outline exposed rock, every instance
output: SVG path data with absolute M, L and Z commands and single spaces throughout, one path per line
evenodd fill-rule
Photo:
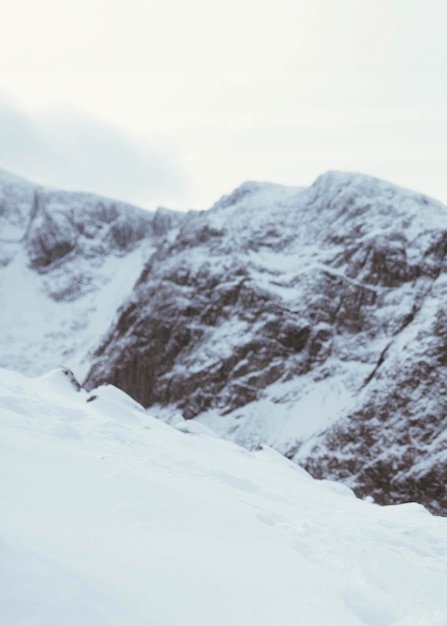
M 248 447 L 267 443 L 304 466 L 316 476 L 341 479 L 362 496 L 370 495 L 382 503 L 417 500 L 436 513 L 447 514 L 447 434 L 446 373 L 447 363 L 447 209 L 438 202 L 372 178 L 353 174 L 327 173 L 306 189 L 247 182 L 208 211 L 178 214 L 161 209 L 152 215 L 107 199 L 19 185 L 15 210 L 10 209 L 15 181 L 3 185 L 0 216 L 12 235 L 2 240 L 0 270 L 11 282 L 19 275 L 24 296 L 32 286 L 36 332 L 26 329 L 32 325 L 19 304 L 8 313 L 8 298 L 0 321 L 10 334 L 2 343 L 3 364 L 29 371 L 34 363 L 55 366 L 62 362 L 87 375 L 84 385 L 90 390 L 102 383 L 114 383 L 161 417 L 180 414 Z M 52 319 L 51 328 L 41 329 L 46 319 Z
M 31 267 L 39 271 L 44 271 L 51 265 L 75 251 L 77 256 L 96 259 L 109 254 L 124 254 L 133 250 L 139 241 L 153 234 L 153 215 L 130 206 L 103 199 L 87 194 L 35 190 L 30 215 L 30 221 L 25 238 Z
M 106 381 L 119 385 L 146 406 L 179 408 L 186 419 L 196 417 L 246 446 L 264 440 L 301 463 L 315 475 L 343 479 L 361 495 L 371 495 L 382 503 L 416 499 L 437 512 L 447 511 L 444 489 L 446 461 L 433 466 L 429 458 L 441 454 L 444 428 L 444 381 L 439 379 L 445 353 L 439 319 L 427 327 L 425 310 L 445 306 L 444 293 L 435 293 L 445 269 L 447 211 L 441 204 L 368 177 L 330 173 L 319 178 L 310 189 L 300 190 L 248 183 L 216 204 L 209 212 L 190 215 L 174 240 L 158 248 L 142 274 L 134 292 L 96 353 L 86 383 L 88 389 Z M 323 388 L 321 402 L 326 405 L 321 418 L 321 407 L 309 405 L 309 397 Z M 271 406 L 271 416 L 258 415 L 263 402 Z M 412 348 L 410 361 L 402 350 L 407 338 Z M 340 410 L 341 389 L 348 398 Z M 421 331 L 431 347 L 429 352 L 421 337 Z
M 344 480 L 361 496 L 371 495 L 381 504 L 410 500 L 420 502 L 436 513 L 447 514 L 447 316 L 443 303 L 447 295 L 447 282 L 444 276 L 441 283 L 434 286 L 436 299 L 427 298 L 412 324 L 393 341 L 352 410 L 321 435 L 303 460 L 307 470 L 319 477 L 330 476 Z M 300 461 L 299 451 L 294 457 Z

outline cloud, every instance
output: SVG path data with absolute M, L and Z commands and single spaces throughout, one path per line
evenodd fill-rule
M 175 207 L 175 201 L 183 196 L 187 187 L 185 178 L 176 162 L 175 158 L 165 146 L 153 145 L 143 138 L 133 137 L 118 128 L 99 120 L 80 113 L 59 111 L 36 114 L 29 114 L 3 98 L 0 102 L 0 167 L 11 171 L 38 183 L 64 188 L 95 192 L 150 208 L 160 205 Z

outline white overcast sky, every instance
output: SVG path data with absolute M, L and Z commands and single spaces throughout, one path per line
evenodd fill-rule
M 161 205 L 177 208 L 205 208 L 245 180 L 264 180 L 295 185 L 309 184 L 326 169 L 362 171 L 432 195 L 447 203 L 447 2 L 443 0 L 125 0 L 15 0 L 2 8 L 2 33 L 0 39 L 0 167 L 42 183 L 68 188 L 94 191 L 152 208 Z

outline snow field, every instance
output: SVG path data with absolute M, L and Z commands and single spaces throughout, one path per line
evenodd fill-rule
M 356 499 L 347 487 L 326 481 L 318 481 L 266 446 L 251 452 L 206 433 L 204 427 L 189 429 L 183 422 L 177 429 L 154 419 L 124 393 L 108 385 L 92 392 L 76 391 L 60 369 L 34 380 L 0 369 L 0 441 L 2 512 L 0 519 L 0 620 L 9 626 L 75 626 L 138 625 L 171 626 L 305 624 L 309 626 L 435 626 L 447 623 L 447 521 L 428 514 L 421 506 L 413 504 L 382 508 Z

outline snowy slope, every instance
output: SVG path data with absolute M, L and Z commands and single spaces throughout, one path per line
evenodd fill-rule
M 49 295 L 49 287 L 55 285 L 54 277 L 30 271 L 27 256 L 21 251 L 7 267 L 0 270 L 0 288 L 2 297 L 1 324 L 4 330 L 1 334 L 1 360 L 2 364 L 27 373 L 40 373 L 59 365 L 70 365 L 81 377 L 89 366 L 88 355 L 115 318 L 117 310 L 131 290 L 141 271 L 147 251 L 140 247 L 122 258 L 112 255 L 104 260 L 95 270 L 93 283 L 88 292 L 75 299 L 66 301 L 56 300 Z M 7 297 L 12 292 L 16 294 L 14 298 Z
M 59 365 L 69 365 L 82 377 L 90 366 L 89 354 L 115 318 L 117 310 L 130 293 L 147 260 L 158 244 L 182 216 L 172 212 L 160 210 L 152 213 L 118 202 L 90 194 L 61 191 L 40 187 L 0 170 L 0 309 L 0 364 L 27 373 L 38 374 Z
M 0 371 L 0 440 L 2 513 L 0 517 L 0 621 L 9 626 L 105 626 L 120 625 L 208 626 L 287 625 L 328 626 L 440 626 L 447 623 L 447 520 L 431 516 L 419 504 L 383 507 L 357 500 L 347 488 L 327 481 L 317 481 L 268 447 L 249 451 L 215 437 L 195 422 L 183 422 L 177 430 L 149 417 L 139 405 L 113 386 L 101 387 L 90 394 L 76 389 L 68 376 L 59 370 L 33 380 L 4 370 Z

